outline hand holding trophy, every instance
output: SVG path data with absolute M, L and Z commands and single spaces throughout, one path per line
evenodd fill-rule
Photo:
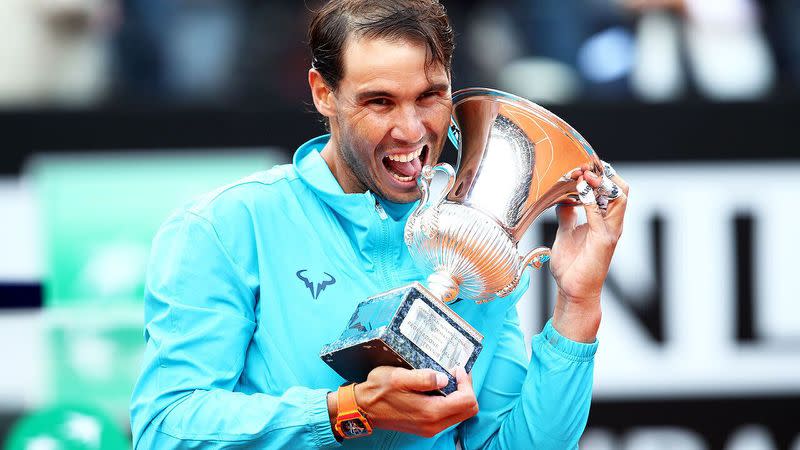
M 576 205 L 588 201 L 594 190 L 577 174 L 593 172 L 600 180 L 604 166 L 589 144 L 577 131 L 545 108 L 513 95 L 491 89 L 471 88 L 453 93 L 453 116 L 450 138 L 460 151 L 456 171 L 447 163 L 424 167 L 418 181 L 422 198 L 405 226 L 404 240 L 417 265 L 430 273 L 424 285 L 417 282 L 370 298 L 359 304 L 341 338 L 320 350 L 322 359 L 349 381 L 363 381 L 374 367 L 386 365 L 418 369 L 430 368 L 448 375 L 449 383 L 440 390 L 446 395 L 456 389 L 455 368 L 464 367 L 468 373 L 481 350 L 482 335 L 446 305 L 460 298 L 481 303 L 510 294 L 515 289 L 528 265 L 539 269 L 550 257 L 550 250 L 541 246 L 520 257 L 517 247 L 526 230 L 543 211 L 556 204 Z M 619 195 L 619 188 L 604 176 L 599 190 L 602 198 L 612 200 Z M 439 195 L 430 195 L 430 183 L 437 170 L 448 177 L 446 186 Z M 356 326 L 369 322 L 370 327 Z

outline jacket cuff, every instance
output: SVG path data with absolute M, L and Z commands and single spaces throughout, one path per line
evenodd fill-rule
M 552 325 L 552 318 L 546 324 L 542 332 L 543 339 L 559 354 L 569 359 L 576 361 L 587 361 L 592 360 L 597 350 L 598 344 L 597 338 L 593 343 L 587 343 L 577 342 L 569 339 L 560 334 Z
M 312 441 L 315 447 L 320 449 L 337 448 L 342 445 L 336 440 L 331 427 L 327 403 L 327 395 L 329 391 L 325 389 L 315 389 L 310 391 L 307 397 L 307 404 L 308 418 L 307 422 L 311 430 Z

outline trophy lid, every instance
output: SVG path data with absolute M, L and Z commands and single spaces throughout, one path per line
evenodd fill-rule
M 568 177 L 570 172 L 586 163 L 599 174 L 602 169 L 601 162 L 589 143 L 573 128 L 553 113 L 530 101 L 506 92 L 484 88 L 468 88 L 453 93 L 453 127 L 449 138 L 459 150 L 455 184 L 447 197 L 448 201 L 459 203 L 480 210 L 493 218 L 518 242 L 533 220 L 547 208 L 561 202 L 573 202 L 577 195 L 576 182 Z

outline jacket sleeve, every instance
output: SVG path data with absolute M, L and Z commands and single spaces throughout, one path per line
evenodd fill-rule
M 593 375 L 593 361 L 598 341 L 591 344 L 574 342 L 560 335 L 548 321 L 541 333 L 532 339 L 532 353 L 529 363 L 526 354 L 523 334 L 520 328 L 516 308 L 512 307 L 507 313 L 500 340 L 478 399 L 479 413 L 461 425 L 465 450 L 482 449 L 506 449 L 527 448 L 539 450 L 563 450 L 576 448 L 587 422 L 591 399 Z
M 190 212 L 171 218 L 159 232 L 154 241 L 145 289 L 145 333 L 146 346 L 142 370 L 133 392 L 130 411 L 134 448 L 152 449 L 215 448 L 325 448 L 339 446 L 330 429 L 325 390 L 294 387 L 279 395 L 233 393 L 243 369 L 245 356 L 256 326 L 254 309 L 258 291 L 258 277 L 236 264 L 209 221 Z

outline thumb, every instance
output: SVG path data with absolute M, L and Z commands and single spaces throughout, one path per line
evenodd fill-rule
M 584 205 L 588 226 L 594 231 L 602 231 L 605 226 L 601 210 L 596 200 L 594 189 L 585 180 L 582 175 L 578 180 L 577 187 L 578 195 L 580 200 Z
M 412 391 L 426 392 L 441 388 L 448 384 L 448 378 L 444 373 L 428 369 L 415 369 L 411 370 L 405 370 L 396 372 L 396 387 Z

